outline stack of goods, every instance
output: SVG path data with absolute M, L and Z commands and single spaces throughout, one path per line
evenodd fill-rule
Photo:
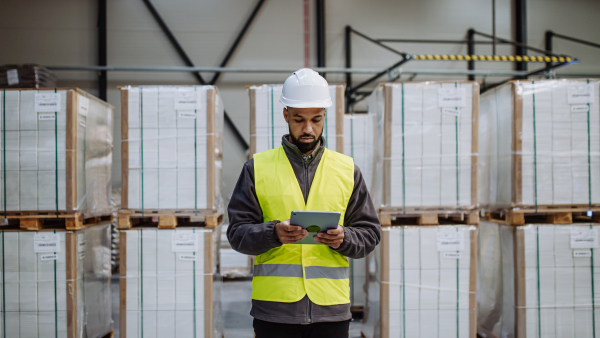
M 113 141 L 112 136 L 114 107 L 76 88 L 39 90 L 0 89 L 0 110 L 3 123 L 0 127 L 2 146 L 0 189 L 0 209 L 6 219 L 19 221 L 22 228 L 40 229 L 44 219 L 66 219 L 66 228 L 72 230 L 80 228 L 84 220 L 112 214 L 110 201 Z
M 480 152 L 481 178 L 480 201 L 482 206 L 491 211 L 500 210 L 514 211 L 520 215 L 527 212 L 560 211 L 559 206 L 566 211 L 579 211 L 586 212 L 600 207 L 600 115 L 599 80 L 556 80 L 514 81 L 482 94 L 480 125 Z
M 350 115 L 346 114 L 344 117 L 344 149 L 345 155 L 352 157 L 355 163 L 360 169 L 368 190 L 371 186 L 373 163 L 373 133 L 373 115 L 362 113 L 354 113 Z M 351 276 L 350 281 L 351 301 L 353 312 L 359 312 L 364 309 L 366 303 L 364 289 L 366 270 L 365 259 L 350 259 L 350 270 Z
M 474 225 L 478 224 L 477 175 L 479 85 L 475 82 L 425 82 L 421 83 L 389 83 L 378 86 L 369 99 L 369 112 L 374 122 L 373 155 L 373 181 L 370 190 L 383 227 L 381 245 L 368 257 L 367 266 L 375 266 L 366 274 L 367 305 L 362 333 L 366 337 L 429 337 L 447 334 L 454 337 L 474 337 L 476 333 L 476 297 L 477 245 Z
M 425 82 L 421 83 L 390 83 L 379 86 L 372 95 L 369 101 L 369 113 L 375 115 L 375 166 L 372 193 L 376 206 L 381 207 L 380 217 L 383 224 L 390 225 L 390 219 L 399 214 L 455 214 L 469 218 L 468 224 L 477 224 L 477 162 L 478 144 L 477 139 L 479 96 L 479 85 L 474 82 Z M 424 224 L 437 224 L 437 217 L 426 221 L 423 217 Z
M 56 87 L 57 80 L 54 74 L 44 67 L 36 64 L 23 64 L 19 65 L 4 65 L 0 66 L 0 88 L 49 88 Z
M 289 132 L 288 126 L 283 116 L 283 106 L 279 101 L 283 85 L 271 84 L 273 85 L 249 86 L 250 114 L 250 156 L 263 151 L 279 147 L 281 143 L 281 137 Z M 323 133 L 326 143 L 327 148 L 339 152 L 344 153 L 344 143 L 343 139 L 344 131 L 344 91 L 345 85 L 330 85 L 329 88 L 333 106 L 327 109 Z
M 1 337 L 102 337 L 112 332 L 111 299 L 110 222 L 103 222 L 79 231 L 67 231 L 63 229 L 46 231 L 22 231 L 14 227 L 8 227 L 0 233 L 1 256 L 1 273 L 2 307 L 0 311 L 2 322 L 0 329 Z
M 480 199 L 486 211 L 486 221 L 482 222 L 480 236 L 481 241 L 479 282 L 480 286 L 478 332 L 486 338 L 501 335 L 527 337 L 593 337 L 600 319 L 596 314 L 597 264 L 598 233 L 600 206 L 600 120 L 599 81 L 588 79 L 569 80 L 514 81 L 485 93 L 482 97 L 481 114 Z
M 119 226 L 126 228 L 131 227 L 131 219 L 147 216 L 153 212 L 160 212 L 166 222 L 170 225 L 175 225 L 178 217 L 201 218 L 208 224 L 216 227 L 223 214 L 221 195 L 222 142 L 224 107 L 218 90 L 212 86 L 146 86 L 134 87 L 129 86 L 121 88 L 122 179 L 121 211 L 119 213 Z
M 476 337 L 476 302 L 477 242 L 476 227 L 464 225 L 462 226 L 408 226 L 383 228 L 381 243 L 369 258 L 375 261 L 375 270 L 367 277 L 368 307 L 362 327 L 362 334 L 366 337 L 467 337 Z
M 220 300 L 222 280 L 218 270 L 219 262 L 219 253 L 220 227 L 213 229 L 187 227 L 174 229 L 138 228 L 121 231 L 120 246 L 121 259 L 120 266 L 120 333 L 123 338 L 140 337 L 145 335 L 151 337 L 195 337 L 218 338 L 222 337 L 223 329 Z
M 598 223 L 579 223 L 563 225 L 543 224 L 530 224 L 522 226 L 514 226 L 482 221 L 479 228 L 480 248 L 480 266 L 486 269 L 479 271 L 479 302 L 478 333 L 484 337 L 594 337 L 596 328 L 600 323 L 600 312 L 597 295 L 600 289 L 600 256 L 598 256 Z

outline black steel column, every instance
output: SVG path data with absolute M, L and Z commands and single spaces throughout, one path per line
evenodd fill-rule
M 317 46 L 317 67 L 325 67 L 325 13 L 325 0 L 316 0 L 316 24 Z
M 349 69 L 351 66 L 351 40 L 352 28 L 348 25 L 345 30 L 345 67 Z M 345 112 L 348 113 L 350 112 L 351 96 L 352 78 L 351 73 L 346 73 L 346 80 L 345 103 Z
M 475 42 L 474 40 L 475 30 L 471 28 L 471 29 L 468 30 L 467 45 L 467 54 L 470 55 L 474 55 L 475 53 Z M 469 61 L 468 62 L 468 70 L 474 70 L 475 68 L 475 61 L 471 60 Z M 475 80 L 475 75 L 468 75 L 468 80 L 473 81 Z
M 549 30 L 545 32 L 545 49 L 550 52 L 552 52 L 553 46 L 552 47 L 552 42 L 553 32 Z M 548 68 L 552 66 L 552 62 L 547 62 L 546 65 L 547 69 Z M 551 54 L 547 54 L 548 56 L 552 56 Z
M 107 5 L 106 0 L 98 0 L 98 66 L 107 66 Z M 107 71 L 98 71 L 98 89 L 99 93 L 98 95 L 100 99 L 106 101 L 107 99 Z
M 515 41 L 527 45 L 527 19 L 526 4 L 526 0 L 515 0 Z M 527 62 L 516 62 L 516 70 L 523 71 L 527 70 Z M 527 55 L 527 49 L 518 45 L 515 49 L 517 55 Z

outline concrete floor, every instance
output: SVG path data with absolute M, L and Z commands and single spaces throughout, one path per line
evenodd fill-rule
M 252 318 L 249 314 L 251 307 L 251 281 L 229 281 L 224 283 L 222 295 L 222 303 L 225 327 L 225 338 L 253 338 Z M 115 331 L 115 338 L 119 338 L 119 274 L 114 274 L 112 280 L 112 300 L 113 304 L 112 313 Z M 360 338 L 360 322 L 355 321 L 350 323 L 350 338 Z

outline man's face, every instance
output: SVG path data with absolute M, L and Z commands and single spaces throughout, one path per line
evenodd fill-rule
M 290 141 L 299 148 L 302 153 L 307 154 L 313 150 L 321 136 L 323 131 L 326 109 L 322 108 L 297 108 L 289 107 L 283 110 L 284 117 L 289 127 Z

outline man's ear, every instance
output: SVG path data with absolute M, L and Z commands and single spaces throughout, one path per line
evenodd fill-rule
M 287 123 L 289 124 L 288 117 L 289 113 L 288 109 L 284 107 L 283 111 L 283 115 L 286 122 Z

